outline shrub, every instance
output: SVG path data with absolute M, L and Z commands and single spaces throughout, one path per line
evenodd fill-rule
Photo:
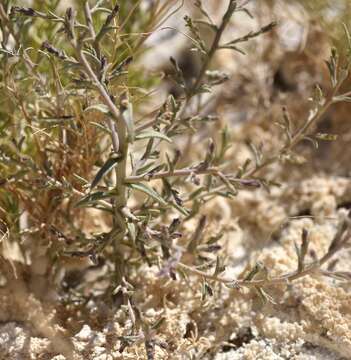
M 149 35 L 161 25 L 174 7 L 174 1 L 152 2 L 144 13 L 139 10 L 138 3 L 122 2 L 111 8 L 103 7 L 102 0 L 91 7 L 88 2 L 65 11 L 63 15 L 56 11 L 56 1 L 48 1 L 35 9 L 13 6 L 7 1 L 0 5 L 1 37 L 1 115 L 0 140 L 1 172 L 0 209 L 3 238 L 3 267 L 9 275 L 9 262 L 20 277 L 30 277 L 34 288 L 40 283 L 42 292 L 49 286 L 61 293 L 65 291 L 62 285 L 70 286 L 68 279 L 61 281 L 70 261 L 77 267 L 103 263 L 107 265 L 105 296 L 124 297 L 130 287 L 128 280 L 130 274 L 152 265 L 159 266 L 159 275 L 176 279 L 180 276 L 197 275 L 203 283 L 204 295 L 212 294 L 211 284 L 216 281 L 235 288 L 248 287 L 257 292 L 263 301 L 273 301 L 265 286 L 288 282 L 314 272 L 349 279 L 350 273 L 325 271 L 320 268 L 338 251 L 345 246 L 348 239 L 348 219 L 343 223 L 325 255 L 311 262 L 305 262 L 309 241 L 308 232 L 303 230 L 301 244 L 296 244 L 297 262 L 296 271 L 271 278 L 268 270 L 259 262 L 241 279 L 226 278 L 222 274 L 226 265 L 220 253 L 220 234 L 208 236 L 203 232 L 209 219 L 201 212 L 206 203 L 218 196 L 230 199 L 242 189 L 262 187 L 268 189 L 278 185 L 262 175 L 262 170 L 277 162 L 300 162 L 295 146 L 307 140 L 317 147 L 319 140 L 334 140 L 331 134 L 312 134 L 313 127 L 333 104 L 351 100 L 350 92 L 341 90 L 349 71 L 349 58 L 341 60 L 334 48 L 327 63 L 333 90 L 326 93 L 317 85 L 311 99 L 311 112 L 301 126 L 295 126 L 285 107 L 279 124 L 286 142 L 272 154 L 264 154 L 258 146 L 248 141 L 252 154 L 235 172 L 228 172 L 228 150 L 232 144 L 227 127 L 219 128 L 216 117 L 202 112 L 201 96 L 228 81 L 228 75 L 213 68 L 212 60 L 217 52 L 226 49 L 242 53 L 241 44 L 273 30 L 277 26 L 274 22 L 227 42 L 221 38 L 233 15 L 241 11 L 251 16 L 248 9 L 234 0 L 230 0 L 220 24 L 216 25 L 198 0 L 194 3 L 202 14 L 201 21 L 188 16 L 184 18 L 193 50 L 199 58 L 201 68 L 189 83 L 177 61 L 171 57 L 172 72 L 168 75 L 180 91 L 178 96 L 167 95 L 164 103 L 151 113 L 145 113 L 146 104 L 154 86 L 161 88 L 161 80 L 135 64 Z M 109 231 L 93 233 L 89 224 L 98 213 L 104 214 L 99 219 L 109 224 Z M 195 160 L 191 152 L 197 133 L 207 138 L 201 140 L 204 157 Z M 197 225 L 192 234 L 184 234 L 184 223 L 196 218 Z M 212 32 L 211 41 L 204 41 L 203 28 Z M 350 56 L 351 38 L 346 26 L 345 31 Z M 216 260 L 212 261 L 202 254 L 216 253 Z

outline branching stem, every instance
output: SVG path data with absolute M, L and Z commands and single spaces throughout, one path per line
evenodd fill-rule
M 217 167 L 210 167 L 205 169 L 189 168 L 180 169 L 171 171 L 165 171 L 152 174 L 130 176 L 125 179 L 125 183 L 133 183 L 145 181 L 149 181 L 158 179 L 176 177 L 181 177 L 193 175 L 203 175 L 228 176 L 221 173 Z M 249 180 L 245 179 L 236 178 L 230 177 L 230 180 L 245 185 L 249 184 Z
M 337 251 L 339 251 L 342 246 L 339 246 L 332 250 L 327 252 L 322 258 L 304 266 L 303 271 L 296 270 L 280 276 L 265 279 L 255 280 L 235 280 L 218 276 L 219 275 L 212 275 L 197 269 L 188 265 L 182 263 L 178 263 L 178 268 L 186 271 L 193 274 L 204 278 L 208 280 L 212 280 L 228 285 L 233 285 L 238 288 L 242 287 L 253 288 L 257 287 L 270 286 L 280 284 L 286 284 L 290 282 L 298 279 L 305 276 L 320 272 L 320 268 L 335 255 Z

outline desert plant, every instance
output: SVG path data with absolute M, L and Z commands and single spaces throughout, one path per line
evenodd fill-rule
M 269 270 L 258 264 L 242 279 L 228 279 L 221 276 L 225 266 L 220 255 L 219 235 L 206 235 L 204 231 L 207 219 L 201 211 L 205 203 L 217 196 L 232 198 L 243 188 L 269 187 L 278 185 L 259 174 L 273 163 L 300 160 L 295 146 L 306 139 L 317 146 L 319 140 L 332 140 L 331 134 L 312 134 L 313 127 L 334 103 L 351 100 L 350 92 L 343 90 L 343 84 L 348 75 L 350 59 L 340 60 L 334 48 L 326 64 L 329 70 L 332 90 L 326 93 L 317 85 L 311 99 L 311 110 L 308 118 L 296 129 L 287 109 L 283 108 L 281 126 L 286 143 L 273 154 L 267 155 L 251 142 L 252 156 L 234 173 L 227 171 L 227 151 L 231 145 L 227 127 L 218 130 L 215 116 L 202 115 L 199 98 L 227 80 L 227 75 L 212 68 L 212 60 L 217 52 L 227 48 L 242 54 L 241 44 L 272 30 L 276 26 L 274 22 L 228 42 L 221 39 L 234 13 L 241 12 L 251 15 L 244 2 L 230 0 L 220 23 L 216 25 L 199 0 L 194 3 L 204 17 L 200 20 L 187 16 L 185 20 L 193 50 L 198 54 L 201 64 L 198 74 L 187 84 L 181 68 L 175 58 L 169 58 L 174 71 L 169 75 L 181 90 L 180 97 L 169 95 L 161 106 L 150 114 L 144 114 L 142 104 L 147 101 L 151 86 L 159 81 L 153 75 L 144 81 L 139 80 L 146 74 L 133 64 L 142 52 L 145 39 L 159 26 L 174 8 L 176 1 L 153 1 L 144 15 L 137 13 L 139 3 L 120 2 L 108 9 L 101 0 L 92 6 L 87 2 L 66 10 L 64 14 L 56 12 L 56 0 L 35 9 L 9 5 L 11 0 L 0 4 L 1 40 L 1 91 L 2 105 L 0 134 L 1 177 L 0 202 L 1 224 L 4 233 L 3 242 L 16 247 L 16 259 L 4 253 L 6 260 L 23 262 L 22 273 L 38 274 L 52 280 L 62 267 L 61 259 L 87 263 L 103 261 L 109 265 L 107 277 L 111 295 L 130 299 L 128 277 L 146 264 L 159 266 L 159 276 L 169 276 L 174 279 L 184 274 L 195 274 L 203 280 L 206 292 L 211 293 L 211 282 L 216 281 L 231 287 L 251 287 L 265 300 L 272 300 L 264 288 L 271 285 L 284 283 L 312 273 L 348 278 L 350 274 L 320 269 L 337 251 L 346 246 L 349 236 L 346 218 L 325 256 L 310 263 L 305 262 L 308 246 L 308 232 L 303 232 L 301 246 L 297 245 L 297 271 L 276 277 L 270 277 Z M 83 218 L 90 216 L 89 208 L 100 210 L 111 225 L 109 231 L 97 234 L 87 232 L 82 226 Z M 203 143 L 205 155 L 197 161 L 188 156 L 196 134 L 202 133 L 207 125 L 215 135 Z M 199 223 L 193 233 L 182 236 L 182 224 L 195 217 Z M 210 43 L 204 41 L 201 30 L 205 26 L 214 34 Z M 216 262 L 202 255 L 203 251 L 217 253 Z M 133 305 L 134 317 L 140 320 L 142 316 Z M 350 52 L 351 37 L 345 26 Z

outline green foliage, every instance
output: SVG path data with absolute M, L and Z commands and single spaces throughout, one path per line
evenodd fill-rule
M 144 41 L 165 19 L 176 2 L 150 2 L 148 11 L 141 10 L 139 1 L 124 1 L 109 7 L 110 2 L 100 1 L 95 4 L 77 2 L 77 9 L 69 8 L 63 13 L 57 11 L 57 1 L 39 2 L 36 9 L 14 6 L 8 1 L 0 5 L 0 14 L 2 35 L 0 59 L 1 72 L 0 175 L 0 216 L 9 231 L 11 241 L 23 244 L 23 233 L 30 231 L 29 247 L 35 248 L 35 238 L 46 244 L 49 260 L 63 256 L 97 259 L 103 256 L 110 266 L 110 295 L 117 294 L 131 273 L 145 264 L 159 266 L 160 274 L 174 278 L 184 270 L 204 278 L 203 297 L 212 296 L 211 281 L 217 281 L 233 287 L 246 286 L 254 289 L 263 300 L 273 301 L 264 288 L 268 285 L 286 282 L 316 271 L 338 250 L 346 245 L 344 227 L 325 256 L 311 263 L 305 263 L 309 235 L 304 231 L 301 246 L 296 245 L 298 264 L 295 272 L 275 278 L 269 277 L 269 270 L 258 264 L 242 279 L 237 280 L 221 278 L 224 260 L 218 253 L 215 264 L 200 254 L 202 250 L 217 253 L 219 236 L 209 238 L 204 234 L 208 219 L 200 214 L 205 204 L 216 196 L 233 197 L 243 188 L 269 187 L 275 184 L 259 174 L 262 170 L 279 161 L 300 162 L 295 146 L 306 139 L 317 145 L 319 140 L 334 140 L 330 134 L 310 134 L 310 129 L 335 102 L 350 101 L 350 92 L 340 92 L 349 70 L 349 63 L 343 64 L 334 48 L 327 63 L 332 89 L 326 95 L 318 86 L 312 97 L 310 115 L 300 127 L 296 127 L 287 110 L 283 109 L 282 119 L 278 124 L 285 137 L 285 144 L 273 154 L 265 154 L 260 146 L 247 142 L 252 154 L 235 173 L 227 173 L 225 165 L 231 142 L 227 127 L 218 130 L 213 139 L 204 142 L 203 158 L 196 162 L 188 157 L 195 133 L 215 120 L 213 116 L 204 114 L 193 106 L 201 95 L 226 82 L 229 77 L 219 70 L 210 68 L 215 54 L 223 49 L 244 53 L 238 45 L 275 29 L 274 22 L 225 43 L 222 37 L 233 16 L 239 11 L 251 16 L 247 9 L 234 0 L 230 0 L 219 25 L 215 25 L 199 0 L 195 2 L 204 18 L 195 20 L 189 16 L 184 18 L 194 50 L 198 55 L 201 63 L 199 74 L 189 82 L 185 81 L 183 72 L 176 60 L 170 59 L 173 69 L 172 78 L 182 91 L 178 97 L 168 96 L 164 103 L 149 117 L 141 112 L 139 88 L 158 83 L 153 74 L 145 80 L 140 80 L 141 69 L 134 65 L 143 50 Z M 111 231 L 101 234 L 84 234 L 80 220 L 88 208 L 100 209 L 111 222 Z M 198 216 L 200 220 L 190 239 L 185 237 L 182 248 L 177 242 L 181 235 L 177 230 L 190 219 Z M 210 43 L 204 40 L 200 25 L 210 27 L 214 35 Z M 24 213 L 27 220 L 25 226 L 20 220 Z M 183 263 L 190 256 L 192 263 Z M 204 272 L 203 268 L 211 269 L 212 273 Z

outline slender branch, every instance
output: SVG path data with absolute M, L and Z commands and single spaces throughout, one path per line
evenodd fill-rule
M 166 171 L 152 174 L 148 174 L 132 176 L 126 178 L 125 181 L 127 183 L 132 183 L 137 182 L 148 181 L 165 178 L 174 177 L 188 176 L 192 174 L 200 175 L 211 174 L 215 174 L 219 171 L 218 170 L 217 168 L 212 167 L 202 170 L 198 170 L 195 168 L 187 168 L 171 171 Z
M 320 120 L 332 105 L 336 102 L 335 97 L 337 94 L 345 79 L 342 79 L 333 90 L 331 94 L 325 102 L 311 118 L 307 120 L 304 124 L 293 136 L 290 142 L 282 147 L 279 152 L 267 158 L 260 164 L 253 167 L 244 173 L 240 179 L 242 180 L 246 179 L 251 178 L 257 174 L 261 170 L 274 163 L 280 159 L 281 154 L 285 153 L 292 150 L 294 146 L 302 140 L 306 134 L 308 130 L 312 125 Z M 227 186 L 225 185 L 220 185 L 205 194 L 199 196 L 201 197 L 210 196 L 223 189 Z M 185 200 L 186 203 L 189 200 Z
M 349 91 L 345 93 L 338 95 L 341 97 L 347 97 L 351 96 L 351 91 Z M 336 101 L 339 101 L 335 99 L 333 99 Z M 343 100 L 338 100 L 341 101 L 345 101 Z
M 19 35 L 15 31 L 12 23 L 9 19 L 7 14 L 2 4 L 0 2 L 0 18 L 6 25 L 10 33 L 14 38 L 18 46 L 20 43 L 20 39 Z
M 87 0 L 84 5 L 84 13 L 86 18 L 86 22 L 89 29 L 91 35 L 94 40 L 96 37 L 96 35 L 95 30 L 93 26 L 93 22 L 91 14 L 91 11 L 89 7 L 89 3 Z
M 322 258 L 304 266 L 304 270 L 296 270 L 288 273 L 284 275 L 265 279 L 257 280 L 235 280 L 218 276 L 216 275 L 212 275 L 182 263 L 177 264 L 178 268 L 182 269 L 195 275 L 205 278 L 209 280 L 213 280 L 227 285 L 231 284 L 238 288 L 243 287 L 253 288 L 257 287 L 268 286 L 279 284 L 285 284 L 298 279 L 305 276 L 310 275 L 314 273 L 319 272 L 321 267 L 334 256 L 337 251 L 341 249 L 338 246 L 337 248 L 325 254 Z
M 339 226 L 330 244 L 327 253 L 319 259 L 305 264 L 301 256 L 301 252 L 297 252 L 298 258 L 298 265 L 296 270 L 283 275 L 270 278 L 268 276 L 262 279 L 256 280 L 253 278 L 248 278 L 236 280 L 230 279 L 214 274 L 209 274 L 198 269 L 182 263 L 178 263 L 177 267 L 184 270 L 199 276 L 225 284 L 232 287 L 250 287 L 248 288 L 256 287 L 269 286 L 282 283 L 287 283 L 307 275 L 310 275 L 317 272 L 323 274 L 321 267 L 325 264 L 340 250 L 349 246 L 350 237 L 351 233 L 350 228 L 350 213 Z M 307 244 L 304 251 L 307 251 Z
M 177 170 L 169 171 L 165 171 L 152 174 L 146 174 L 142 175 L 130 176 L 125 179 L 125 183 L 133 183 L 153 180 L 165 178 L 190 176 L 191 174 L 197 175 L 212 175 L 219 176 L 223 179 L 225 177 L 227 181 L 231 181 L 240 183 L 243 185 L 254 185 L 258 186 L 259 185 L 257 181 L 248 179 L 235 178 L 229 175 L 225 175 L 221 173 L 217 167 L 211 167 L 204 169 L 190 168 L 186 168 Z M 230 179 L 227 177 L 230 176 Z
M 330 107 L 335 102 L 334 98 L 338 92 L 344 80 L 342 78 L 335 87 L 330 95 L 323 104 L 310 119 L 308 119 L 300 129 L 296 131 L 288 145 L 283 146 L 279 152 L 269 157 L 261 163 L 261 164 L 250 169 L 240 178 L 232 178 L 229 180 L 245 185 L 254 184 L 255 179 L 249 179 L 264 168 L 274 163 L 280 159 L 281 154 L 288 152 L 302 140 L 311 126 L 320 120 Z M 187 168 L 171 171 L 167 171 L 151 174 L 132 176 L 126 178 L 124 182 L 129 183 L 147 181 L 169 177 L 175 177 L 188 176 L 192 174 L 199 175 L 206 175 L 211 174 L 220 176 L 222 180 L 227 179 L 227 175 L 220 173 L 217 167 L 212 167 L 202 170 Z M 213 190 L 214 193 L 225 188 L 229 184 L 224 184 L 219 186 Z M 143 125 L 139 128 L 144 129 Z M 210 194 L 208 193 L 203 195 L 206 196 Z
M 235 9 L 236 5 L 236 1 L 230 0 L 227 10 L 223 17 L 222 21 L 214 38 L 210 49 L 202 66 L 195 82 L 189 91 L 189 95 L 187 100 L 190 100 L 190 97 L 195 93 L 198 88 L 213 57 L 219 47 L 219 43 L 223 34 L 223 33 L 226 28 Z
M 72 44 L 77 54 L 78 60 L 85 69 L 88 75 L 97 88 L 105 103 L 108 107 L 115 121 L 110 117 L 108 117 L 108 126 L 111 133 L 112 142 L 114 151 L 121 155 L 121 160 L 116 168 L 116 182 L 115 186 L 118 191 L 118 194 L 114 200 L 114 210 L 115 208 L 114 224 L 120 228 L 122 234 L 124 234 L 126 227 L 126 219 L 120 210 L 125 206 L 127 202 L 125 182 L 127 161 L 128 146 L 127 131 L 127 125 L 113 101 L 105 86 L 100 81 L 85 56 L 81 46 L 81 42 L 78 42 L 74 34 L 74 29 L 71 29 L 72 35 Z M 105 30 L 105 25 L 110 23 L 118 11 L 119 8 L 117 4 L 106 20 L 105 24 L 98 34 L 93 38 L 95 46 L 97 46 Z M 92 36 L 96 35 L 94 29 L 88 24 L 92 22 L 89 6 L 86 4 L 85 8 L 86 16 L 86 20 Z M 116 241 L 116 266 L 122 265 L 121 264 L 118 258 L 118 245 Z M 117 124 L 117 130 L 115 123 Z
M 187 169 L 183 169 L 171 171 L 163 171 L 158 173 L 152 174 L 139 175 L 131 176 L 127 177 L 125 180 L 126 183 L 131 183 L 135 182 L 148 181 L 165 178 L 175 177 L 182 176 L 188 176 L 192 174 L 201 175 L 215 174 L 219 171 L 218 170 L 217 168 L 210 168 L 203 170 L 199 171 L 195 169 L 185 168 Z
M 111 99 L 105 88 L 98 79 L 95 73 L 92 69 L 83 52 L 81 48 L 76 45 L 77 54 L 80 61 L 95 84 L 100 93 L 113 116 L 117 121 L 122 122 L 119 111 Z M 112 142 L 114 151 L 118 154 L 120 147 L 120 142 L 113 120 L 108 116 L 108 126 L 111 133 Z
M 135 132 L 137 133 L 150 127 L 156 124 L 157 124 L 158 120 L 159 119 L 153 119 L 149 121 L 137 127 L 136 126 Z
M 191 100 L 196 93 L 200 85 L 208 67 L 214 55 L 218 49 L 220 41 L 224 31 L 229 23 L 232 16 L 236 8 L 236 0 L 230 0 L 226 11 L 222 19 L 222 21 L 216 33 L 209 51 L 197 77 L 194 83 L 188 91 L 185 100 L 182 105 L 180 110 L 177 115 L 177 119 L 181 119 L 184 115 L 188 107 Z M 193 134 L 189 134 L 187 140 L 185 147 L 185 153 L 187 153 L 191 147 L 193 140 Z
M 13 37 L 18 47 L 21 45 L 20 38 L 18 34 L 15 30 L 12 23 L 8 17 L 8 16 L 2 4 L 0 2 L 0 20 L 6 25 L 10 35 Z M 38 81 L 44 87 L 46 86 L 45 82 L 42 77 L 38 74 L 38 71 L 36 66 L 31 60 L 26 51 L 22 51 L 24 52 L 18 52 L 18 55 L 20 55 L 28 69 L 31 71 Z M 5 46 L 4 42 L 5 34 L 4 35 L 2 41 L 4 46 Z
M 324 103 L 316 112 L 311 118 L 307 120 L 304 124 L 293 136 L 290 142 L 283 147 L 279 152 L 268 158 L 259 165 L 252 168 L 247 171 L 242 177 L 251 177 L 262 169 L 279 160 L 281 154 L 283 154 L 291 150 L 298 143 L 305 137 L 307 132 L 310 127 L 321 119 L 330 107 L 331 105 L 335 103 L 334 98 L 338 92 L 344 80 L 343 78 L 335 87 L 332 92 L 330 96 L 326 99 Z

